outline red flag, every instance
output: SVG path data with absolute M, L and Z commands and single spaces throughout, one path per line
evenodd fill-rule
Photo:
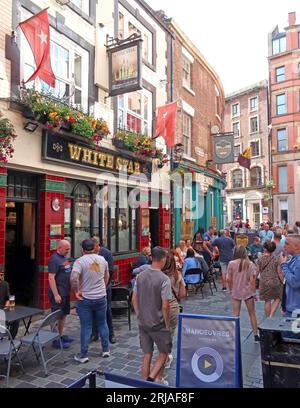
M 175 102 L 158 108 L 157 120 L 156 129 L 156 137 L 163 136 L 168 146 L 173 147 L 175 139 L 175 121 L 177 106 L 177 102 Z
M 55 76 L 52 70 L 50 58 L 50 32 L 47 8 L 32 17 L 19 24 L 30 46 L 33 53 L 36 65 L 36 70 L 25 83 L 35 79 L 37 76 L 52 87 L 55 88 Z

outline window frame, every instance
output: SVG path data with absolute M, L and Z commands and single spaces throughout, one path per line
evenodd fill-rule
M 258 106 L 259 100 L 258 95 L 254 96 L 253 96 L 249 98 L 249 112 L 257 112 L 258 110 Z M 256 102 L 256 106 L 253 110 L 251 107 L 251 101 L 253 100 L 256 99 L 257 103 Z
M 249 140 L 249 143 L 251 151 L 251 159 L 253 158 L 257 158 L 262 156 L 261 147 L 261 139 L 259 138 L 255 139 L 253 139 Z M 254 155 L 253 157 L 252 152 L 252 143 L 258 143 L 259 149 L 259 153 L 258 155 Z
M 259 115 L 257 115 L 249 117 L 249 134 L 255 134 L 260 132 L 259 119 Z M 258 130 L 252 131 L 251 125 L 252 123 L 252 119 L 256 119 L 255 118 L 257 119 L 257 129 Z
M 276 83 L 279 83 L 285 81 L 285 67 L 284 65 L 282 66 L 276 67 L 275 70 L 275 75 Z M 278 75 L 278 72 L 277 71 L 281 69 L 283 69 L 283 74 Z M 281 80 L 277 79 L 280 77 L 278 76 L 283 76 L 283 79 L 279 79 Z
M 239 168 L 235 168 L 237 169 L 232 170 L 231 178 L 232 182 L 232 188 L 234 189 L 239 188 L 243 188 L 244 184 L 244 177 L 243 170 Z M 239 185 L 235 185 L 234 180 L 235 182 L 234 174 L 237 173 L 238 171 L 241 175 L 241 183 Z
M 278 192 L 281 193 L 287 193 L 288 191 L 287 174 L 288 176 L 288 166 L 286 165 L 279 165 L 278 168 Z M 280 173 L 280 169 L 284 169 L 283 168 L 285 169 L 285 173 L 282 178 L 282 180 L 281 181 Z M 282 183 L 280 182 L 284 182 L 284 180 L 286 184 L 284 186 L 287 188 L 283 190 L 285 191 L 281 191 L 281 189 Z
M 241 144 L 240 142 L 239 144 L 235 144 L 234 147 L 234 161 L 236 158 L 237 160 L 242 151 Z M 235 155 L 235 148 L 236 148 L 239 147 L 239 150 L 238 155 Z
M 183 139 L 184 155 L 188 157 L 191 157 L 192 151 L 191 145 L 192 143 L 192 131 L 193 121 L 192 123 L 193 118 L 188 112 L 184 111 L 183 110 L 182 119 L 182 131 Z M 190 134 L 188 135 L 184 133 L 185 127 L 184 121 L 184 117 L 190 118 L 189 119 L 189 128 Z M 186 146 L 185 142 L 188 138 L 188 146 Z
M 287 104 L 286 93 L 281 93 L 277 95 L 275 95 L 276 101 L 276 105 L 275 103 L 276 109 L 276 115 L 278 116 L 285 115 L 287 112 Z M 282 96 L 284 96 L 285 99 L 285 103 L 280 105 L 278 103 L 278 98 Z M 282 106 L 285 106 L 285 112 L 281 113 L 280 114 L 278 108 Z
M 232 122 L 232 131 L 234 134 L 234 138 L 240 138 L 241 136 L 240 121 L 235 121 L 237 122 Z M 238 124 L 238 134 L 234 133 L 234 125 L 235 125 Z
M 276 55 L 281 53 L 286 52 L 287 48 L 286 39 L 286 35 L 283 35 L 278 38 L 272 40 L 272 55 Z M 278 52 L 274 52 L 274 44 L 277 43 L 278 41 Z M 282 46 L 282 42 L 283 38 L 285 42 L 284 45 L 285 46 Z M 283 48 L 285 49 L 282 49 Z
M 262 187 L 264 183 L 263 182 L 263 170 L 261 166 L 257 165 L 256 165 L 252 167 L 251 166 L 249 173 L 250 171 L 250 175 L 249 179 L 250 183 L 249 182 L 249 187 Z M 256 177 L 256 183 L 252 183 L 253 178 L 252 175 L 252 171 L 255 169 L 259 169 L 260 171 L 260 178 L 257 177 L 257 174 Z
M 192 89 L 192 64 L 190 60 L 184 55 L 182 53 L 182 83 L 183 87 L 185 87 L 189 89 Z M 188 79 L 186 79 L 184 73 L 187 73 L 188 77 Z M 185 70 L 185 67 L 188 67 L 188 70 Z
M 288 148 L 288 135 L 287 128 L 281 128 L 276 130 L 276 138 L 277 148 L 277 152 L 282 152 L 290 150 Z M 283 131 L 285 132 L 285 137 L 286 135 L 285 139 L 284 139 L 280 141 L 281 142 L 285 140 L 286 142 L 286 149 L 282 150 L 284 149 L 279 149 L 279 137 L 278 139 L 279 132 L 280 132 Z
M 237 103 L 231 104 L 231 117 L 234 118 L 239 117 L 240 115 L 240 104 L 238 101 Z M 233 109 L 234 106 L 238 106 L 237 112 L 238 113 L 234 114 Z

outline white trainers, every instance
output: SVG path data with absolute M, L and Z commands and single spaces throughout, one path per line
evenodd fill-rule
M 167 380 L 164 379 L 166 378 L 164 378 L 154 381 L 159 384 L 166 385 L 164 386 L 169 386 L 169 384 Z
M 169 369 L 170 368 L 172 363 L 174 359 L 171 353 L 170 355 L 169 353 L 166 364 L 165 365 L 165 369 Z
M 80 363 L 85 363 L 89 361 L 89 358 L 87 357 L 83 357 L 79 354 L 74 356 L 74 360 Z
M 103 352 L 102 355 L 103 358 L 107 358 L 110 357 L 110 351 L 105 351 L 107 352 Z

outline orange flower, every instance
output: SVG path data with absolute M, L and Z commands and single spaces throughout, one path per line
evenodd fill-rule
M 51 117 L 52 118 L 57 116 L 57 112 L 51 112 L 50 114 L 49 112 L 49 117 Z

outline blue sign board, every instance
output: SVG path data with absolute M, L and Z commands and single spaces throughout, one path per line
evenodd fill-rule
M 240 339 L 239 318 L 197 315 L 179 314 L 178 337 L 177 361 L 176 382 L 176 387 L 211 388 L 237 388 L 242 387 L 242 380 L 241 357 Z

